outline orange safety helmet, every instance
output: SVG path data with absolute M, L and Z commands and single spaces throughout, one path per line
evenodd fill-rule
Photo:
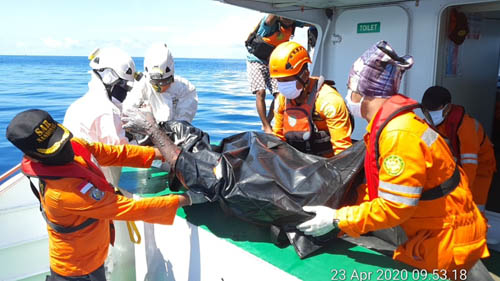
M 269 69 L 270 73 L 270 77 L 275 78 L 279 78 L 293 76 L 298 74 L 301 70 L 304 64 L 312 62 L 308 53 L 306 49 L 298 43 L 290 41 L 282 43 L 276 47 L 273 51 L 270 56 Z

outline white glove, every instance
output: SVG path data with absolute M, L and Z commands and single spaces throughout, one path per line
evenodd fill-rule
M 303 210 L 307 212 L 311 212 L 316 214 L 315 217 L 307 221 L 297 225 L 297 229 L 303 232 L 307 235 L 317 236 L 321 236 L 337 228 L 338 228 L 336 216 L 336 210 L 325 206 L 304 206 Z
M 204 203 L 210 201 L 201 193 L 197 193 L 190 190 L 187 190 L 185 194 L 189 197 L 190 203 L 189 205 Z
M 121 119 L 123 124 L 123 128 L 127 131 L 131 133 L 146 135 L 146 136 L 152 133 L 151 130 L 156 126 L 156 122 L 150 108 L 143 108 L 139 109 L 139 108 L 132 107 L 125 110 Z

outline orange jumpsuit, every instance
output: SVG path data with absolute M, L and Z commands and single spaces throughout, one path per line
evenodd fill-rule
M 459 160 L 469 180 L 474 202 L 479 205 L 485 205 L 493 176 L 496 169 L 496 163 L 493 145 L 484 130 L 480 123 L 469 115 L 465 113 L 457 132 L 460 153 Z M 446 132 L 446 121 L 438 126 L 440 133 L 449 138 Z
M 456 165 L 449 149 L 443 138 L 414 113 L 410 111 L 393 118 L 383 129 L 379 138 L 379 164 L 378 197 L 368 202 L 366 196 L 361 196 L 358 205 L 344 207 L 337 210 L 336 216 L 339 221 L 339 228 L 349 235 L 355 237 L 368 232 L 401 225 L 409 240 L 395 250 L 393 258 L 416 267 L 432 271 L 436 269 L 446 269 L 449 277 L 453 270 L 468 269 L 481 258 L 488 257 L 489 253 L 486 244 L 486 223 L 473 201 L 464 171 L 460 169 L 460 184 L 449 194 L 434 200 L 425 201 L 419 200 L 421 193 L 441 184 L 452 176 Z M 369 138 L 373 122 L 372 118 L 367 128 L 367 133 L 364 138 L 366 146 L 370 147 Z
M 98 221 L 76 232 L 64 234 L 54 231 L 51 227 L 47 226 L 49 236 L 50 266 L 53 271 L 64 276 L 74 276 L 85 275 L 94 271 L 103 264 L 107 256 L 110 239 L 110 220 L 141 220 L 151 223 L 172 224 L 178 207 L 178 196 L 168 196 L 135 200 L 108 192 L 101 193 L 101 198 L 95 196 L 95 187 L 80 190 L 76 188 L 82 185 L 82 180 L 75 178 L 62 178 L 64 179 L 52 180 L 44 179 L 45 185 L 41 202 L 49 220 L 53 223 L 67 227 L 80 225 L 90 217 L 98 219 Z M 126 145 L 113 146 L 100 143 L 88 143 L 80 139 L 72 138 L 90 151 L 99 163 L 104 166 L 113 165 L 140 167 L 150 167 L 155 155 L 154 149 L 149 147 Z M 74 160 L 86 166 L 85 161 L 78 155 Z
M 351 139 L 352 129 L 348 110 L 342 97 L 335 89 L 325 84 L 323 84 L 319 91 L 315 104 L 315 112 L 313 115 L 314 122 L 319 130 L 329 131 L 331 144 L 335 155 L 336 155 L 350 147 L 352 143 Z M 286 102 L 286 98 L 280 93 L 277 98 L 278 105 L 275 109 L 275 123 L 273 127 L 273 133 L 282 140 L 286 140 L 284 136 L 285 134 L 283 127 L 283 119 Z M 312 89 L 316 84 L 318 77 L 310 77 L 309 90 L 310 93 Z

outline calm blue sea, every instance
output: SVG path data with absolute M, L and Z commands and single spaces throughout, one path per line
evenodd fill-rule
M 90 77 L 87 57 L 37 56 L 0 56 L 0 174 L 4 173 L 19 162 L 23 155 L 5 138 L 5 130 L 11 119 L 18 113 L 27 109 L 36 108 L 48 111 L 57 121 L 62 122 L 67 108 L 74 100 L 85 94 L 88 88 L 87 84 Z M 175 60 L 175 73 L 184 77 L 196 86 L 199 98 L 199 106 L 193 124 L 208 133 L 211 137 L 211 141 L 216 142 L 227 136 L 244 131 L 261 130 L 260 121 L 255 110 L 255 98 L 249 91 L 246 75 L 246 67 L 245 60 L 209 59 L 185 59 L 179 58 Z M 138 70 L 143 71 L 143 58 L 134 58 Z M 270 94 L 267 102 L 268 106 L 270 102 Z

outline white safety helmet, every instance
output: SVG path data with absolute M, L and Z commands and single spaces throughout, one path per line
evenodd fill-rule
M 116 75 L 121 79 L 133 82 L 134 80 L 134 75 L 136 71 L 135 64 L 132 58 L 125 52 L 120 49 L 116 48 L 109 47 L 107 48 L 99 48 L 93 51 L 89 56 L 90 63 L 89 64 L 91 68 L 100 72 L 106 72 L 107 68 L 113 70 Z M 107 82 L 103 81 L 107 84 Z
M 144 58 L 144 69 L 151 79 L 159 80 L 171 77 L 173 78 L 174 72 L 174 62 L 173 57 L 171 53 L 166 44 L 162 43 L 158 44 L 153 44 L 147 51 Z

